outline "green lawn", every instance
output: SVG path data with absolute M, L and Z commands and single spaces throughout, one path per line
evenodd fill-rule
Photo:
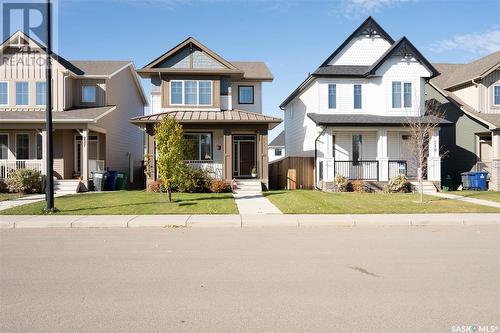
M 293 214 L 360 214 L 383 213 L 456 213 L 479 212 L 496 212 L 500 213 L 500 209 L 461 202 L 460 201 L 452 200 L 429 196 L 425 196 L 425 202 L 422 204 L 418 203 L 418 194 L 396 194 L 374 193 L 332 193 L 309 190 L 296 190 L 292 191 L 273 191 L 265 192 L 264 195 L 284 213 Z
M 472 198 L 482 199 L 491 201 L 500 202 L 500 192 L 486 191 L 454 191 L 450 192 L 445 192 L 447 193 L 459 195 Z
M 173 203 L 168 203 L 167 195 L 158 193 L 150 193 L 143 191 L 121 191 L 117 192 L 93 193 L 65 196 L 55 199 L 55 207 L 60 210 L 55 214 L 74 215 L 137 215 L 143 214 L 147 215 L 156 214 L 239 214 L 231 193 L 213 194 L 173 193 Z M 0 214 L 5 215 L 43 214 L 43 209 L 45 205 L 44 201 L 3 210 Z
M 12 200 L 13 199 L 18 198 L 22 196 L 22 194 L 18 193 L 0 193 L 0 201 Z

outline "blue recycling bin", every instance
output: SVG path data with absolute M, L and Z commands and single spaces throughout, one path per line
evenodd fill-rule
M 118 172 L 116 171 L 110 170 L 107 175 L 106 182 L 106 189 L 109 191 L 115 191 L 116 189 L 117 178 Z
M 487 189 L 487 177 L 488 173 L 486 172 L 473 172 L 471 173 L 470 174 L 470 187 L 477 190 L 486 191 Z

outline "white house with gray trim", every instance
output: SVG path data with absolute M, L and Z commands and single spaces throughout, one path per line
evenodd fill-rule
M 60 186 L 66 179 L 75 192 L 80 179 L 86 185 L 93 172 L 107 168 L 128 173 L 130 182 L 141 175 L 141 162 L 143 158 L 144 146 L 143 132 L 129 122 L 130 118 L 142 115 L 147 101 L 133 65 L 131 61 L 69 61 L 55 54 L 52 58 L 53 78 L 53 102 L 54 174 Z M 45 173 L 46 132 L 45 127 L 46 80 L 45 75 L 45 50 L 35 41 L 25 34 L 18 31 L 0 45 L 1 62 L 0 67 L 0 182 L 5 180 L 11 170 L 23 168 L 31 168 Z
M 268 149 L 269 162 L 273 162 L 280 159 L 284 158 L 286 156 L 285 147 L 285 132 L 283 131 L 278 134 L 278 136 L 273 139 L 269 144 Z
M 315 157 L 315 177 L 317 186 L 332 181 L 338 173 L 351 179 L 387 181 L 394 176 L 405 172 L 410 179 L 417 176 L 416 162 L 409 146 L 409 131 L 405 126 L 409 118 L 424 116 L 425 108 L 424 86 L 428 80 L 440 74 L 405 36 L 396 41 L 370 16 L 311 74 L 279 105 L 284 112 L 286 156 Z M 435 182 L 441 182 L 441 159 L 439 149 L 439 126 L 429 137 L 432 149 L 428 152 L 428 168 L 425 179 Z M 432 119 L 444 124 L 449 122 L 441 119 Z

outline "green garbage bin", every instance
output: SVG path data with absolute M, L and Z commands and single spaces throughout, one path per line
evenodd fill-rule
M 117 174 L 116 185 L 116 190 L 125 190 L 125 185 L 127 177 L 127 174 L 122 172 L 118 172 Z

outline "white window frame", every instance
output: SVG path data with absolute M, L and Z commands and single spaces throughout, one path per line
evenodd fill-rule
M 274 155 L 277 156 L 283 156 L 283 149 L 281 148 L 275 148 L 274 151 Z M 276 154 L 277 152 L 278 150 L 280 153 L 281 154 Z
M 30 160 L 32 155 L 32 146 L 31 142 L 32 138 L 31 137 L 31 133 L 27 132 L 19 132 L 15 133 L 15 148 L 14 146 L 15 158 L 17 160 Z M 17 137 L 20 135 L 28 135 L 28 159 L 19 159 L 17 155 Z
M 9 154 L 10 156 L 9 152 L 10 142 L 10 137 L 9 133 L 4 132 L 0 132 L 0 136 L 7 136 L 7 158 L 5 159 L 1 159 L 0 157 L 0 160 L 9 160 Z
M 335 110 L 337 109 L 338 101 L 338 94 L 337 83 L 332 82 L 328 82 L 330 83 L 327 83 L 327 109 L 330 110 Z M 329 90 L 330 86 L 334 86 L 335 88 L 335 107 L 331 108 L 330 105 L 330 92 Z
M 93 104 L 97 103 L 97 86 L 95 85 L 90 85 L 86 84 L 88 85 L 82 85 L 81 88 L 81 103 L 84 104 Z M 84 89 L 86 88 L 93 88 L 95 92 L 95 97 L 94 101 L 85 101 L 84 98 Z
M 496 104 L 495 101 L 495 89 L 497 86 L 500 90 L 500 85 L 498 84 L 494 85 L 493 84 L 492 96 L 492 100 L 493 98 L 492 104 L 495 106 L 499 106 L 500 108 L 500 104 Z
M 414 83 L 410 81 L 401 81 L 395 80 L 390 82 L 390 94 L 391 98 L 390 102 L 391 108 L 392 110 L 396 110 L 411 109 L 413 106 L 413 95 L 411 95 L 411 106 L 407 107 L 403 105 L 405 105 L 404 96 L 405 96 L 404 92 L 404 88 L 405 84 L 410 84 L 413 90 Z M 392 87 L 394 82 L 398 82 L 401 84 L 400 97 L 400 103 L 401 101 L 400 107 L 393 107 L 393 94 Z
M 353 110 L 363 110 L 363 99 L 364 101 L 363 95 L 363 91 L 364 91 L 362 83 L 353 83 L 353 91 L 352 89 L 353 95 L 352 106 Z M 358 108 L 355 107 L 355 102 L 356 98 L 355 89 L 356 86 L 360 86 L 360 92 L 361 92 L 360 96 L 361 100 L 360 107 Z
M 10 86 L 9 81 L 0 81 L 0 83 L 6 83 L 7 85 L 7 103 L 5 104 L 0 104 L 0 106 L 6 106 L 10 105 L 9 100 L 10 90 Z
M 199 107 L 209 107 L 213 106 L 213 80 L 191 80 L 187 79 L 185 80 L 171 80 L 169 84 L 169 104 L 172 106 L 186 106 L 190 107 L 194 106 Z M 187 81 L 196 82 L 196 104 L 186 104 L 185 99 L 185 82 Z M 200 104 L 200 100 L 199 85 L 200 82 L 210 82 L 210 88 L 211 92 L 210 97 L 210 104 Z M 172 83 L 179 82 L 181 83 L 182 99 L 182 103 L 172 103 Z
M 30 105 L 30 86 L 29 81 L 17 81 L 16 80 L 15 85 L 15 105 L 22 106 L 26 106 Z M 17 83 L 27 83 L 27 104 L 17 104 Z
M 43 106 L 47 104 L 46 103 L 44 104 L 38 104 L 37 102 L 38 92 L 37 87 L 38 83 L 44 83 L 45 85 L 45 96 L 47 91 L 47 86 L 45 81 L 36 81 L 35 84 L 35 105 L 39 106 Z M 46 100 L 46 95 L 45 98 Z

